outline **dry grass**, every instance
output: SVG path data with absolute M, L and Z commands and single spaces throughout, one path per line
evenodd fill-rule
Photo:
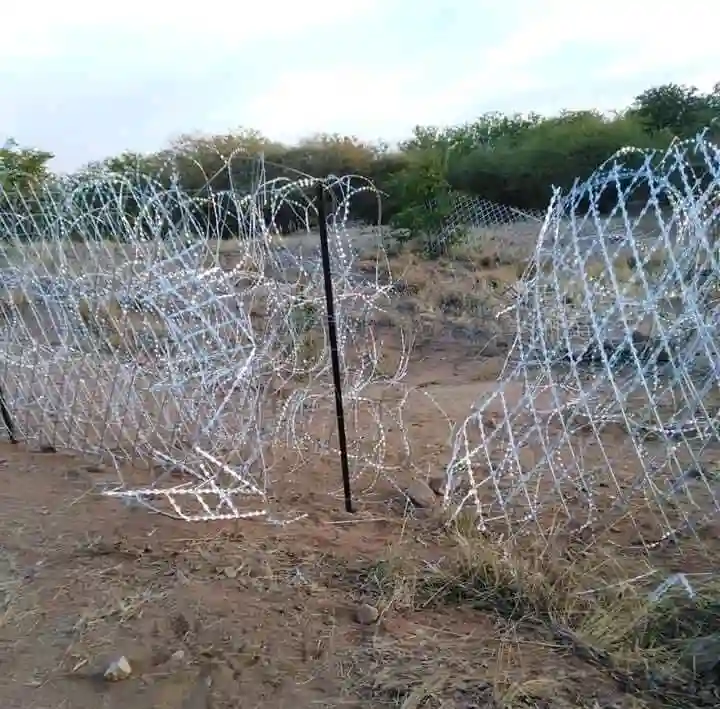
M 416 510 L 397 504 L 397 490 L 387 488 L 351 517 L 337 513 L 333 502 L 319 495 L 323 461 L 315 460 L 292 501 L 296 510 L 309 513 L 307 520 L 277 529 L 255 522 L 191 526 L 98 499 L 87 490 L 107 473 L 76 458 L 26 452 L 4 446 L 0 477 L 5 514 L 0 522 L 0 642 L 12 650 L 0 686 L 4 706 L 33 706 L 112 707 L 215 709 L 235 707 L 240 695 L 248 706 L 352 707 L 356 709 L 440 709 L 445 707 L 635 709 L 712 706 L 717 688 L 713 674 L 694 672 L 687 648 L 696 637 L 720 632 L 720 589 L 716 580 L 692 581 L 698 595 L 693 602 L 676 592 L 653 604 L 646 595 L 671 571 L 691 567 L 693 548 L 685 545 L 682 558 L 659 552 L 630 552 L 596 539 L 591 545 L 559 526 L 542 536 L 502 540 L 478 535 L 469 516 L 462 515 L 450 526 L 440 509 Z M 127 655 L 135 672 L 128 681 L 111 686 L 100 678 L 107 662 L 119 654 Z M 354 613 L 360 602 L 370 603 L 380 611 L 376 624 L 357 624 Z M 431 421 L 424 428 L 426 441 L 446 445 Z M 437 365 L 430 367 L 440 394 L 444 379 Z M 719 562 L 698 551 L 711 568 Z
M 670 592 L 659 601 L 650 600 L 648 592 L 662 580 L 642 562 L 618 559 L 617 550 L 571 544 L 561 533 L 528 543 L 494 541 L 477 536 L 462 522 L 452 532 L 452 550 L 438 563 L 427 563 L 412 557 L 402 544 L 361 574 L 365 594 L 386 614 L 401 613 L 434 615 L 439 612 L 473 613 L 493 620 L 491 634 L 485 627 L 479 642 L 470 635 L 447 637 L 440 628 L 431 643 L 416 637 L 410 646 L 383 649 L 371 678 L 357 678 L 379 703 L 392 687 L 396 693 L 394 707 L 448 707 L 461 688 L 475 687 L 477 706 L 519 707 L 534 706 L 604 706 L 598 696 L 614 694 L 612 706 L 653 707 L 698 707 L 714 701 L 720 688 L 716 671 L 720 646 L 720 585 L 715 578 L 696 586 L 696 597 L 690 600 L 684 591 Z M 547 661 L 540 674 L 522 667 L 524 657 L 535 655 L 544 647 Z M 484 672 L 478 672 L 477 662 L 494 654 Z M 697 639 L 710 638 L 704 645 Z
M 639 262 L 631 253 L 620 253 L 615 256 L 610 267 L 600 258 L 594 259 L 587 264 L 586 271 L 589 280 L 606 282 L 609 286 L 611 282 L 611 273 L 620 285 L 635 283 L 639 285 L 643 276 L 651 282 L 657 279 L 664 274 L 671 263 L 671 259 L 668 253 L 662 249 L 657 249 L 643 256 Z
M 459 246 L 447 255 L 435 260 L 428 260 L 411 245 L 385 261 L 378 261 L 375 254 L 369 253 L 358 261 L 358 270 L 381 283 L 392 283 L 392 305 L 384 311 L 384 322 L 388 325 L 402 328 L 413 335 L 417 347 L 429 346 L 447 338 L 470 345 L 476 350 L 499 354 L 506 349 L 504 344 L 498 349 L 497 343 L 507 339 L 514 326 L 513 315 L 497 318 L 513 302 L 521 279 L 529 267 L 528 250 L 513 249 L 503 252 L 496 243 L 489 241 L 476 247 Z
M 9 321 L 15 317 L 26 311 L 30 304 L 27 294 L 21 288 L 14 288 L 9 290 L 5 288 L 0 297 L 0 322 Z
M 142 351 L 148 342 L 159 342 L 168 339 L 169 334 L 166 323 L 157 315 L 145 311 L 123 309 L 115 298 L 109 297 L 100 301 L 92 301 L 86 298 L 80 299 L 78 303 L 78 312 L 87 329 L 105 347 L 112 350 L 136 352 Z

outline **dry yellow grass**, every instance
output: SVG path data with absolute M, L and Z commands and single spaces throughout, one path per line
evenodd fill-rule
M 15 288 L 10 290 L 5 290 L 0 296 L 0 318 L 3 320 L 11 320 L 13 316 L 21 314 L 30 304 L 26 292 L 19 288 Z
M 435 260 L 428 260 L 417 254 L 407 250 L 389 260 L 386 264 L 381 262 L 378 266 L 381 276 L 386 278 L 391 274 L 398 287 L 399 292 L 415 297 L 418 303 L 428 312 L 434 312 L 450 303 L 454 310 L 477 312 L 478 306 L 486 301 L 491 305 L 512 295 L 527 266 L 525 261 L 499 263 L 492 255 L 486 259 L 481 254 L 475 254 L 475 258 L 456 260 L 452 255 Z M 360 262 L 362 270 L 367 273 L 375 272 L 376 262 L 368 258 Z
M 652 707 L 696 707 L 716 696 L 715 674 L 720 648 L 720 583 L 710 577 L 695 586 L 696 598 L 689 598 L 683 589 L 673 590 L 657 602 L 647 593 L 664 579 L 648 558 L 619 557 L 615 548 L 584 544 L 558 531 L 542 539 L 494 541 L 477 534 L 468 516 L 461 516 L 450 529 L 451 549 L 439 563 L 429 564 L 412 557 L 407 544 L 389 548 L 386 557 L 365 570 L 365 581 L 382 613 L 421 612 L 431 615 L 439 610 L 462 609 L 495 617 L 496 632 L 483 635 L 483 646 L 475 648 L 477 662 L 491 647 L 500 666 L 503 653 L 525 658 L 525 670 L 494 677 L 491 667 L 484 674 L 484 681 L 493 688 L 488 697 L 501 707 L 552 706 L 594 706 L 591 691 L 573 699 L 567 664 L 577 663 L 585 668 L 587 687 L 606 693 L 621 692 L 613 706 Z M 406 685 L 408 696 L 449 701 L 464 673 L 474 674 L 456 639 L 434 644 L 431 663 L 437 672 L 418 666 L 418 648 L 400 650 L 396 658 L 383 657 L 382 675 L 371 680 L 374 687 Z M 548 647 L 543 673 L 528 672 L 528 660 L 538 653 L 537 645 Z M 413 657 L 418 670 L 410 682 L 407 674 Z M 399 706 L 426 706 L 410 702 Z

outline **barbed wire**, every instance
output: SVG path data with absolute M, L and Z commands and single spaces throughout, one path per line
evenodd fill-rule
M 511 535 L 527 532 L 546 534 L 561 515 L 579 532 L 612 531 L 645 546 L 689 534 L 698 537 L 720 510 L 720 469 L 716 460 L 720 437 L 720 353 L 720 270 L 718 247 L 720 204 L 720 150 L 701 134 L 692 140 L 674 142 L 666 151 L 623 150 L 609 159 L 589 180 L 577 183 L 566 195 L 557 189 L 542 225 L 533 262 L 513 307 L 517 318 L 515 345 L 497 390 L 481 401 L 458 429 L 447 471 L 446 501 L 455 517 L 470 508 L 480 529 Z M 600 201 L 614 199 L 612 210 L 600 210 Z M 645 199 L 639 209 L 628 209 L 640 199 Z M 630 174 L 629 158 L 637 164 Z
M 256 182 L 251 193 L 205 191 L 202 199 L 185 191 L 171 165 L 162 180 L 133 170 L 121 173 L 98 169 L 80 177 L 63 179 L 28 192 L 1 195 L 6 210 L 0 212 L 0 356 L 4 394 L 23 437 L 54 447 L 96 454 L 115 462 L 121 482 L 104 491 L 192 521 L 267 515 L 274 461 L 294 453 L 296 466 L 309 454 L 335 453 L 317 428 L 333 408 L 320 259 L 291 248 L 274 223 L 279 210 L 290 208 L 300 227 L 309 233 L 317 224 L 317 211 L 311 195 L 318 180 L 301 176 L 265 180 L 263 163 L 255 166 Z M 383 305 L 389 286 L 358 277 L 345 230 L 352 201 L 359 193 L 376 191 L 367 179 L 352 177 L 328 177 L 322 182 L 334 201 L 328 219 L 345 403 L 349 413 L 376 427 L 369 436 L 352 438 L 350 452 L 354 477 L 372 479 L 384 471 L 384 418 L 365 391 L 370 385 L 396 386 L 407 363 L 402 351 L 396 373 L 381 369 L 382 346 L 373 333 L 373 314 Z M 230 214 L 237 238 L 227 243 L 212 237 L 223 232 Z M 141 478 L 125 479 L 123 472 L 134 466 L 151 470 Z M 225 209 L 210 209 L 222 201 Z

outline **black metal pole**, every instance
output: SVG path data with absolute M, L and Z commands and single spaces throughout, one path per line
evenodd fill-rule
M 3 389 L 0 386 L 0 414 L 7 429 L 10 442 L 13 443 L 17 443 L 16 430 L 9 410 L 7 406 Z
M 338 441 L 346 511 L 350 513 L 354 512 L 353 507 L 349 470 L 340 366 L 337 336 L 329 250 L 325 203 L 325 185 L 320 181 L 317 185 L 317 206 L 322 264 L 324 279 L 324 288 L 326 299 L 327 320 L 336 408 L 336 416 L 338 431 Z

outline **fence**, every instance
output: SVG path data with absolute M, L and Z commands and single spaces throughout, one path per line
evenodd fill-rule
M 348 437 L 348 465 L 354 480 L 392 474 L 385 462 L 387 417 L 403 430 L 404 395 L 390 412 L 378 392 L 389 388 L 409 392 L 403 383 L 407 351 L 391 373 L 381 372 L 382 349 L 375 322 L 397 288 L 360 275 L 346 233 L 353 197 L 373 187 L 354 178 L 328 179 L 321 184 L 337 198 L 324 220 L 313 197 L 318 180 L 276 180 L 248 195 L 224 194 L 245 225 L 229 250 L 195 215 L 196 199 L 181 188 L 99 174 L 96 181 L 33 197 L 42 215 L 0 224 L 5 236 L 0 354 L 6 401 L 21 437 L 99 455 L 118 464 L 143 464 L 145 479 L 122 479 L 108 494 L 138 499 L 191 521 L 268 514 L 268 494 L 278 477 L 300 469 L 311 456 L 337 455 L 318 434 L 344 402 L 350 420 L 363 422 L 363 435 Z M 700 531 L 719 511 L 714 454 L 718 446 L 718 351 L 720 287 L 716 238 L 720 176 L 718 148 L 702 138 L 670 146 L 667 152 L 642 154 L 641 166 L 629 175 L 624 150 L 566 195 L 556 194 L 546 215 L 530 215 L 479 200 L 463 201 L 445 229 L 528 226 L 539 231 L 533 265 L 517 285 L 515 345 L 498 388 L 459 424 L 447 467 L 446 504 L 456 518 L 470 507 L 480 528 L 504 534 L 544 533 L 561 514 L 580 532 L 608 529 L 645 544 Z M 328 323 L 321 259 L 297 255 L 272 229 L 273 213 L 289 203 L 304 229 L 328 223 L 327 265 L 333 276 L 335 313 Z M 607 188 L 619 195 L 615 210 L 601 214 L 597 204 Z M 639 211 L 627 209 L 640 192 L 650 196 Z M 337 349 L 328 345 L 333 323 L 337 330 Z M 128 199 L 141 210 L 124 212 Z M 346 399 L 337 402 L 335 383 Z
M 367 337 L 373 313 L 385 295 L 385 288 L 354 275 L 354 255 L 346 250 L 343 235 L 352 198 L 373 186 L 350 178 L 319 180 L 277 180 L 260 188 L 273 199 L 264 200 L 258 195 L 224 194 L 246 226 L 231 244 L 217 241 L 194 219 L 195 199 L 178 185 L 171 189 L 114 174 L 99 174 L 91 181 L 34 195 L 25 203 L 44 208 L 1 223 L 3 260 L 0 353 L 5 399 L 21 439 L 100 456 L 117 467 L 121 483 L 105 493 L 135 499 L 188 520 L 233 518 L 268 514 L 267 497 L 274 471 L 272 461 L 295 453 L 295 466 L 309 453 L 337 455 L 318 442 L 318 421 L 334 408 L 334 384 L 342 386 L 349 415 L 373 418 L 372 403 L 362 392 L 378 380 L 392 387 L 394 374 L 377 375 L 378 347 Z M 302 218 L 318 221 L 317 187 L 336 198 L 324 220 L 329 228 L 325 266 L 333 271 L 335 314 L 328 322 L 321 260 L 304 258 L 277 238 L 273 215 L 290 201 Z M 358 450 L 363 441 L 353 440 L 349 452 L 355 479 L 382 468 L 382 449 Z M 341 381 L 331 375 L 333 355 L 337 354 Z M 143 476 L 126 479 L 123 470 L 144 469 Z M 326 344 L 335 329 L 338 347 Z M 142 207 L 127 215 L 127 203 Z
M 457 515 L 470 506 L 482 528 L 505 534 L 544 533 L 562 517 L 578 532 L 610 532 L 623 543 L 647 544 L 701 534 L 718 514 L 720 493 L 716 454 L 720 444 L 718 384 L 719 379 L 720 273 L 716 233 L 720 211 L 720 151 L 701 136 L 692 141 L 674 143 L 666 153 L 647 153 L 630 183 L 619 184 L 618 155 L 568 195 L 556 194 L 540 232 L 534 265 L 516 305 L 517 337 L 514 352 L 496 392 L 477 407 L 459 428 L 447 473 L 449 490 L 464 489 L 459 501 L 447 496 Z M 650 195 L 645 207 L 631 217 L 625 203 L 640 185 Z M 620 199 L 611 214 L 599 214 L 598 197 L 608 188 L 616 189 Z M 703 158 L 704 169 L 689 170 Z M 674 205 L 669 214 L 660 201 Z

